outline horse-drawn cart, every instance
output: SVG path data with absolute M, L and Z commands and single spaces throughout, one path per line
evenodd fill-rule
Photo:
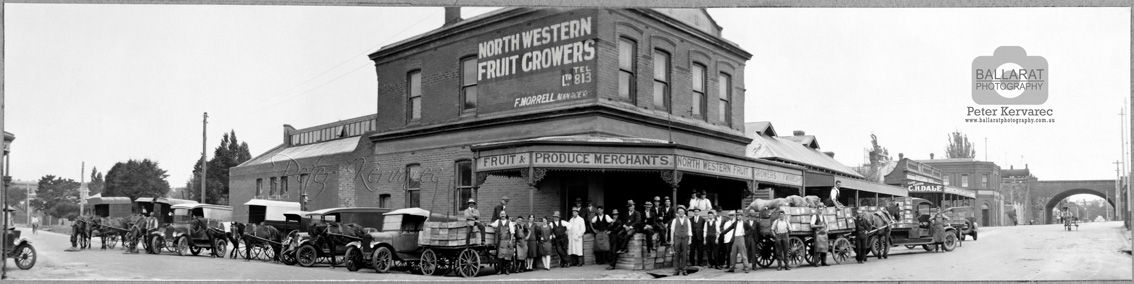
M 173 223 L 151 235 L 150 242 L 151 249 L 159 252 L 163 247 L 181 255 L 198 255 L 202 249 L 209 249 L 222 256 L 227 250 L 227 243 L 223 228 L 225 222 L 231 222 L 232 209 L 228 206 L 194 203 L 185 203 L 171 206 L 173 217 Z M 193 224 L 199 221 L 203 226 Z
M 473 237 L 468 237 L 470 226 L 464 221 L 427 221 L 423 230 L 419 236 L 417 243 L 422 251 L 419 262 L 419 267 L 424 275 L 444 275 L 450 272 L 455 272 L 463 277 L 473 277 L 478 275 L 484 266 L 494 266 L 499 262 L 496 258 L 495 234 L 492 227 L 485 227 L 484 244 L 480 243 L 480 234 L 474 232 Z
M 789 228 L 788 251 L 785 255 L 787 261 L 790 266 L 798 266 L 804 263 L 815 264 L 821 260 L 813 258 L 812 252 L 815 247 L 815 233 L 811 224 L 813 217 L 817 215 L 823 219 L 827 225 L 828 245 L 830 249 L 830 255 L 836 263 L 845 262 L 853 254 L 852 235 L 854 228 L 853 217 L 850 208 L 837 209 L 833 207 L 823 208 L 795 207 L 781 207 L 788 216 Z M 771 233 L 771 225 L 774 220 L 774 215 L 764 211 L 757 220 L 763 238 L 758 241 L 755 258 L 757 265 L 767 268 L 773 265 L 775 261 L 775 254 L 774 239 Z

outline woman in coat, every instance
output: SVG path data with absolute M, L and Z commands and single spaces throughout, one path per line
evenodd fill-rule
M 545 270 L 550 270 L 550 266 L 551 254 L 553 253 L 551 241 L 552 235 L 551 228 L 548 224 L 548 219 L 544 216 L 537 225 L 536 233 L 536 239 L 538 243 L 537 250 L 537 254 L 541 259 L 542 265 Z
M 586 228 L 585 222 L 577 209 L 572 209 L 572 217 L 569 222 L 568 231 L 568 254 L 572 257 L 570 262 L 572 266 L 581 266 L 583 263 L 582 254 L 583 256 L 583 235 L 585 234 Z
M 525 225 L 526 221 L 522 216 L 516 216 L 517 222 L 514 222 L 515 234 L 514 238 L 516 241 L 516 265 L 513 266 L 513 272 L 518 272 L 527 270 L 528 250 L 528 244 L 527 237 L 529 231 Z
M 933 246 L 933 251 L 938 252 L 942 250 L 945 239 L 944 219 L 939 210 L 936 215 L 935 213 L 931 223 L 930 232 L 932 236 Z

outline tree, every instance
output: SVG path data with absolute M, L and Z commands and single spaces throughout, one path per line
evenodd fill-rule
M 94 195 L 103 192 L 105 185 L 104 177 L 102 173 L 97 170 L 97 167 L 93 167 L 90 176 L 90 181 L 88 184 L 89 194 Z
M 131 159 L 124 163 L 120 162 L 116 163 L 107 173 L 105 177 L 105 185 L 104 196 L 121 196 L 128 197 L 132 200 L 141 197 L 163 197 L 169 192 L 170 188 L 169 183 L 165 180 L 168 176 L 166 170 L 160 168 L 157 162 L 146 159 L 140 161 Z
M 857 172 L 870 180 L 876 181 L 880 181 L 883 173 L 880 173 L 883 167 L 891 161 L 888 151 L 885 147 L 880 146 L 876 135 L 872 133 L 870 136 L 871 138 L 871 147 L 866 149 L 868 153 L 869 164 L 857 169 Z
M 205 203 L 214 204 L 227 204 L 229 193 L 229 169 L 249 160 L 251 156 L 246 142 L 239 142 L 234 131 L 228 132 L 222 138 L 220 145 L 215 148 L 213 157 L 208 162 L 206 190 L 206 198 Z M 193 175 L 187 183 L 185 188 L 191 200 L 200 200 L 200 191 L 201 185 L 200 178 L 203 160 L 199 158 L 194 166 Z
M 967 135 L 963 134 L 958 131 L 953 131 L 948 137 L 949 143 L 945 149 L 947 158 L 971 158 L 975 157 L 975 148 L 972 143 L 969 142 Z
M 38 181 L 38 187 L 36 191 L 37 199 L 32 202 L 33 207 L 57 218 L 72 218 L 78 215 L 79 209 L 77 205 L 80 197 L 78 189 L 81 184 L 71 179 L 65 179 L 50 175 L 45 175 Z

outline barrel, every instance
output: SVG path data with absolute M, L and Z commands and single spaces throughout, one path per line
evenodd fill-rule
M 648 270 L 659 268 L 672 267 L 673 263 L 673 249 L 666 247 L 658 247 L 658 249 L 652 252 L 647 252 L 645 245 L 645 234 L 635 234 L 627 246 L 627 253 L 621 254 L 615 266 L 620 269 L 639 270 L 643 269 Z
M 593 234 L 588 233 L 583 235 L 583 248 L 582 246 L 584 260 L 583 261 L 585 265 L 591 265 L 595 264 L 596 260 L 594 249 L 594 243 L 595 239 Z

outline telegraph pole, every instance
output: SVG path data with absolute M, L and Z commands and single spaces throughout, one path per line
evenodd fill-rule
M 207 129 L 207 119 L 208 117 L 207 112 L 203 112 L 202 137 L 202 153 L 201 157 L 202 169 L 200 181 L 201 185 L 201 191 L 200 202 L 205 205 L 206 202 L 206 185 L 207 161 L 206 157 L 207 153 L 206 151 Z

